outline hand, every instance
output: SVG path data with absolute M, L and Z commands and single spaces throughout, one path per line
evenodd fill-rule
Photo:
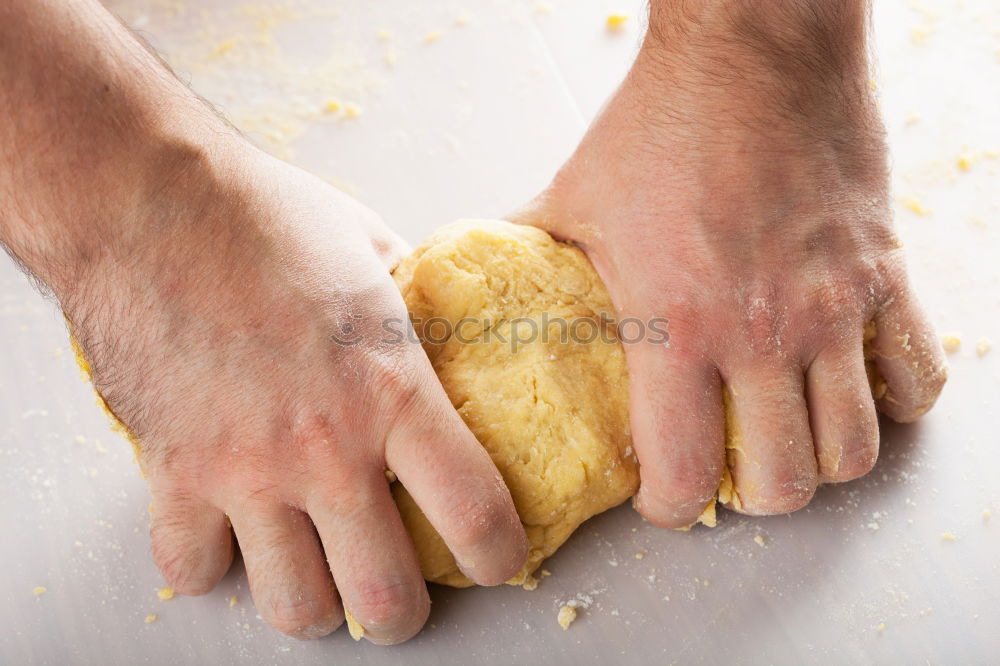
M 55 293 L 91 366 L 95 387 L 140 443 L 139 462 L 152 490 L 152 553 L 168 582 L 183 595 L 209 592 L 233 560 L 230 522 L 242 551 L 258 613 L 280 631 L 304 638 L 326 635 L 341 623 L 345 606 L 377 644 L 399 642 L 419 631 L 430 604 L 415 554 L 389 492 L 386 469 L 394 472 L 445 540 L 465 573 L 479 584 L 499 584 L 519 571 L 527 556 L 527 540 L 502 477 L 449 402 L 419 344 L 395 335 L 409 319 L 389 271 L 405 248 L 370 210 L 303 172 L 260 154 L 202 105 L 93 0 L 12 0 L 0 7 L 0 240 L 17 259 Z
M 209 592 L 229 567 L 232 555 L 229 521 L 240 544 L 258 612 L 277 629 L 303 638 L 323 635 L 338 627 L 343 616 L 334 588 L 373 641 L 391 643 L 411 637 L 425 621 L 430 605 L 413 549 L 389 492 L 385 469 L 393 470 L 447 541 L 466 573 L 482 584 L 502 583 L 522 566 L 527 544 L 508 492 L 488 456 L 454 411 L 419 345 L 386 334 L 384 321 L 401 330 L 408 315 L 388 271 L 404 248 L 371 211 L 305 173 L 249 151 L 217 169 L 238 174 L 239 181 L 210 186 L 188 215 L 171 208 L 171 216 L 123 261 L 109 261 L 76 291 L 67 314 L 92 365 L 94 386 L 141 443 L 140 463 L 151 488 L 153 556 L 169 582 L 182 594 Z
M 819 483 L 851 480 L 870 471 L 879 453 L 876 407 L 897 421 L 912 421 L 931 408 L 947 376 L 939 345 L 909 286 L 899 241 L 892 231 L 885 141 L 869 83 L 864 37 L 865 3 L 723 1 L 690 8 L 675 0 L 652 4 L 649 33 L 629 75 L 547 190 L 514 218 L 580 244 L 606 282 L 620 317 L 668 318 L 669 344 L 628 344 L 632 428 L 643 480 L 635 505 L 648 520 L 672 528 L 692 523 L 716 492 L 727 463 L 737 492 L 730 506 L 749 514 L 785 513 L 807 505 Z M 878 332 L 870 342 L 881 381 L 875 402 L 866 375 L 862 339 L 870 321 Z

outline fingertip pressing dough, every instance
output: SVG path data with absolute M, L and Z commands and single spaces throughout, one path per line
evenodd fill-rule
M 616 335 L 613 306 L 602 282 L 580 249 L 556 241 L 539 229 L 497 221 L 467 221 L 444 227 L 429 238 L 393 272 L 427 354 L 455 408 L 489 454 L 506 482 L 531 544 L 526 566 L 508 583 L 530 587 L 531 574 L 588 518 L 623 502 L 634 494 L 640 481 L 629 429 L 627 376 L 623 348 Z M 460 588 L 473 583 L 460 571 L 450 551 L 405 490 L 398 482 L 392 492 L 415 545 L 425 579 Z

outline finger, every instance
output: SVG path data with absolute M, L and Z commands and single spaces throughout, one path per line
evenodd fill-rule
M 649 521 L 664 527 L 682 527 L 694 523 L 713 497 L 719 485 L 724 461 L 724 421 L 720 380 L 714 366 L 675 334 L 671 338 L 669 347 L 650 344 L 635 345 L 626 348 L 629 362 L 633 441 L 640 464 L 641 485 L 635 501 L 636 509 Z
M 817 467 L 805 400 L 802 373 L 796 369 L 782 369 L 757 365 L 738 370 L 728 387 L 727 406 L 727 460 L 738 501 L 732 503 L 732 508 L 754 515 L 787 513 L 805 506 L 814 494 L 817 483 Z
M 364 636 L 376 644 L 392 644 L 404 641 L 417 633 L 426 621 L 429 612 L 430 602 L 414 549 L 393 501 L 383 469 L 379 466 L 371 466 L 365 471 L 355 470 L 340 480 L 327 474 L 328 483 L 312 490 L 306 507 L 319 533 L 344 606 L 364 629 Z
M 252 595 L 258 612 L 275 629 L 297 638 L 316 638 L 329 634 L 342 623 L 344 616 L 318 538 L 306 514 L 284 504 L 253 501 L 244 504 L 239 510 L 230 514 L 246 567 Z
M 200 595 L 212 591 L 228 570 L 233 560 L 232 534 L 224 513 L 202 501 L 180 492 L 158 489 L 154 486 L 153 501 L 150 506 L 152 554 L 154 561 L 168 583 L 176 592 L 187 595 Z
M 880 379 L 875 381 L 878 409 L 897 422 L 914 422 L 934 405 L 947 378 L 947 371 L 940 343 L 925 315 L 908 290 L 903 288 L 900 294 L 874 317 L 875 334 L 869 345 Z
M 398 416 L 386 444 L 386 461 L 454 555 L 461 570 L 476 583 L 483 585 L 500 584 L 515 575 L 526 562 L 529 544 L 508 489 L 485 449 L 479 443 L 449 402 L 426 358 L 422 356 L 422 365 L 416 376 L 423 390 Z
M 821 350 L 808 368 L 806 378 L 806 394 L 820 482 L 843 482 L 862 476 L 871 470 L 877 459 L 879 448 L 879 432 L 876 412 L 865 368 L 862 344 L 862 332 L 859 328 L 853 342 L 832 345 Z

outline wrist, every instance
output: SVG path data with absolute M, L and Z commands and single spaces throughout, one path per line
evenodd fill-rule
M 641 99 L 641 106 L 666 116 L 672 113 L 679 120 L 691 119 L 722 132 L 739 125 L 765 135 L 772 130 L 803 130 L 807 133 L 824 134 L 845 118 L 879 126 L 870 83 L 867 43 L 868 17 L 867 2 L 856 0 L 832 3 L 827 0 L 776 0 L 761 3 L 751 0 L 716 0 L 700 3 L 677 0 L 660 0 L 651 4 L 649 29 L 627 83 Z
M 196 243 L 207 213 L 225 200 L 223 193 L 229 170 L 237 168 L 241 140 L 221 134 L 197 136 L 176 132 L 168 125 L 158 123 L 134 135 L 129 142 L 132 149 L 107 162 L 96 173 L 82 174 L 65 197 L 56 202 L 42 201 L 46 208 L 28 213 L 39 220 L 33 240 L 34 252 L 23 259 L 29 270 L 47 284 L 64 307 L 68 307 L 95 282 L 120 273 L 126 267 L 140 271 L 147 269 L 156 258 L 187 242 Z
M 0 41 L 10 48 L 0 50 L 0 144 L 0 240 L 23 265 L 62 299 L 114 257 L 125 258 L 142 236 L 157 224 L 155 199 L 168 196 L 183 183 L 183 174 L 209 162 L 222 152 L 221 145 L 234 142 L 235 134 L 95 0 L 15 0 L 4 4 Z

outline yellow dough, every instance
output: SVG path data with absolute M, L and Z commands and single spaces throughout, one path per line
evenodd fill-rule
M 531 584 L 531 574 L 588 518 L 626 501 L 638 489 L 639 477 L 629 431 L 627 375 L 623 349 L 616 336 L 611 302 L 599 276 L 579 249 L 557 242 L 542 230 L 498 221 L 465 221 L 438 230 L 396 269 L 394 276 L 410 312 L 417 333 L 453 405 L 493 459 L 509 489 L 532 546 L 526 565 L 510 584 Z M 396 482 L 392 491 L 418 554 L 425 579 L 457 587 L 473 585 L 459 570 L 450 551 L 402 486 Z

